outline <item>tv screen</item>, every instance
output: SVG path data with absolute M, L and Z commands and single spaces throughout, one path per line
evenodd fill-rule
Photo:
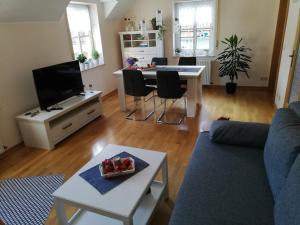
M 59 102 L 69 98 L 73 96 L 78 95 L 84 91 L 80 68 L 78 61 L 73 61 L 38 69 L 34 70 L 33 71 L 34 80 L 39 102 L 41 110 L 45 110 L 49 107 Z

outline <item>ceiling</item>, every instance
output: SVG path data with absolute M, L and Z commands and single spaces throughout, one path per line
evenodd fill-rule
M 37 21 L 41 22 L 46 21 L 59 21 L 64 12 L 66 8 L 70 1 L 71 0 L 0 0 L 0 22 L 32 22 Z
M 7 22 L 48 22 L 59 21 L 65 10 L 70 1 L 71 0 L 0 0 L 0 23 Z M 106 19 L 120 19 L 125 16 L 127 12 L 136 0 L 98 0 L 104 4 L 105 15 Z

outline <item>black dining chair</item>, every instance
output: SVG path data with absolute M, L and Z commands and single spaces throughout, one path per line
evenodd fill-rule
M 151 63 L 152 64 L 158 65 L 159 66 L 168 65 L 168 59 L 163 57 L 153 57 Z M 146 85 L 152 86 L 156 88 L 157 82 L 157 80 L 155 79 L 147 78 L 145 79 Z
M 126 119 L 141 121 L 143 121 L 147 120 L 150 116 L 154 114 L 155 108 L 155 96 L 154 92 L 155 88 L 153 87 L 146 86 L 144 78 L 142 72 L 138 70 L 123 70 L 123 78 L 125 91 L 126 95 L 133 96 L 134 98 L 134 103 L 135 107 L 126 117 Z M 131 117 L 138 109 L 138 102 L 142 97 L 145 103 L 146 102 L 152 98 L 153 100 L 153 110 L 147 115 L 142 119 L 132 119 Z M 145 97 L 149 95 L 152 91 L 152 97 L 145 101 Z
M 163 111 L 157 120 L 157 123 L 170 124 L 177 125 L 181 124 L 181 123 L 186 116 L 187 112 L 187 100 L 185 94 L 187 90 L 186 88 L 182 88 L 179 75 L 177 71 L 157 71 L 157 91 L 158 97 L 164 99 L 164 107 Z M 163 118 L 166 113 L 166 108 L 167 100 L 170 99 L 174 100 L 175 99 L 179 99 L 181 98 L 184 97 L 184 113 L 180 120 L 176 122 L 172 122 L 164 121 Z
M 180 56 L 178 65 L 185 66 L 192 66 L 196 65 L 196 57 L 181 57 Z
M 151 64 L 155 63 L 155 65 L 168 65 L 168 59 L 164 57 L 153 57 L 151 63 Z
M 195 66 L 196 64 L 196 57 L 181 57 L 180 56 L 178 65 L 183 66 Z M 181 84 L 186 86 L 187 85 L 187 81 L 185 80 L 181 80 Z

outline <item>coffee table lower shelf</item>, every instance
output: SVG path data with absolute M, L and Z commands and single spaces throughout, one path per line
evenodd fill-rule
M 162 183 L 157 181 L 153 181 L 151 185 L 151 193 L 145 195 L 141 200 L 137 208 L 133 217 L 133 225 L 146 225 L 149 221 L 150 217 L 152 216 L 153 212 L 160 201 L 166 189 L 166 185 Z M 69 224 L 76 225 L 97 225 L 101 224 L 106 225 L 123 225 L 122 221 L 111 218 L 85 210 L 78 210 L 76 214 L 69 220 Z

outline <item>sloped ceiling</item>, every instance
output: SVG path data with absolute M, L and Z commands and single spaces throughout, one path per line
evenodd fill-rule
M 105 15 L 106 19 L 121 19 L 125 16 L 127 12 L 132 6 L 134 4 L 136 0 L 102 0 L 100 1 L 104 3 Z
M 59 21 L 65 10 L 70 1 L 71 0 L 0 0 L 0 22 L 34 22 L 36 21 L 41 22 L 45 21 L 46 22 Z

